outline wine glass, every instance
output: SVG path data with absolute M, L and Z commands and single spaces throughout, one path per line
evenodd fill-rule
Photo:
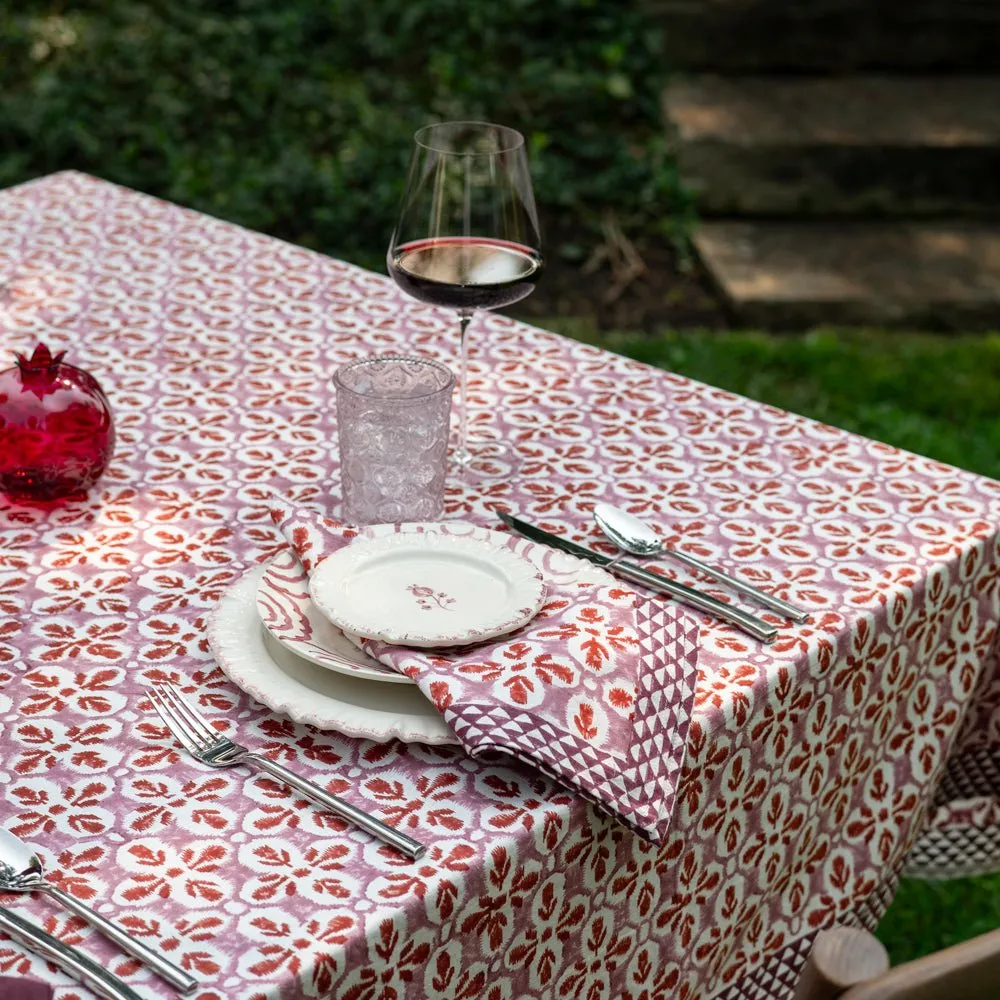
M 458 440 L 455 457 L 461 475 L 467 479 L 504 479 L 515 473 L 519 460 L 512 446 L 496 439 L 468 433 L 468 328 L 475 309 L 497 309 L 516 303 L 531 292 L 543 269 L 539 228 L 523 136 L 512 128 L 484 122 L 444 122 L 420 128 L 414 135 L 414 149 L 399 215 L 386 255 L 389 273 L 400 288 L 422 302 L 457 309 L 460 329 L 459 414 Z

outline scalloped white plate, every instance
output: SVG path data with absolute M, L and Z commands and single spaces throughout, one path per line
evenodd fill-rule
M 298 722 L 380 742 L 393 739 L 439 745 L 454 745 L 459 742 L 436 709 L 414 685 L 387 685 L 382 681 L 346 676 L 302 659 L 274 640 L 264 628 L 257 613 L 256 594 L 267 567 L 254 568 L 228 589 L 209 618 L 207 633 L 209 645 L 222 670 L 238 686 L 266 706 Z
M 325 559 L 313 570 L 309 585 L 311 598 L 319 611 L 342 630 L 396 644 L 418 647 L 453 646 L 480 642 L 514 631 L 536 615 L 545 598 L 543 577 L 531 563 L 507 547 L 482 538 L 442 533 L 429 529 L 413 534 L 403 532 L 379 537 L 359 537 Z
M 382 664 L 367 654 L 346 636 L 343 631 L 321 614 L 310 598 L 308 577 L 297 556 L 290 549 L 281 553 L 269 564 L 258 589 L 256 597 L 257 610 L 264 625 L 275 639 L 296 655 L 325 668 L 354 676 L 391 683 L 412 684 L 410 678 Z

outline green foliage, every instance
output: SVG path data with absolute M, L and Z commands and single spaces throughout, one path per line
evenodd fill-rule
M 577 223 L 593 224 L 610 207 L 630 229 L 657 227 L 681 199 L 660 131 L 658 41 L 632 0 L 504 0 L 284 0 L 82 0 L 75 4 L 19 0 L 15 12 L 0 13 L 0 187 L 58 169 L 77 168 L 369 266 L 379 266 L 393 221 L 414 130 L 432 119 L 459 118 L 496 120 L 519 128 L 528 138 L 538 201 L 547 220 L 561 230 Z
M 901 882 L 898 894 L 878 929 L 878 936 L 886 947 L 895 965 L 956 944 L 1000 927 L 1000 875 L 994 874 L 950 881 L 928 882 L 906 879 Z

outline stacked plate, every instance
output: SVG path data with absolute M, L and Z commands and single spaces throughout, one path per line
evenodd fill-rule
M 259 701 L 297 721 L 379 741 L 395 738 L 432 744 L 454 744 L 458 742 L 436 709 L 409 678 L 378 662 L 360 648 L 361 636 L 410 647 L 446 647 L 478 643 L 516 630 L 534 617 L 545 600 L 545 580 L 588 587 L 613 580 L 599 568 L 541 545 L 462 522 L 419 524 L 370 526 L 348 545 L 322 561 L 309 578 L 290 550 L 246 575 L 226 592 L 209 621 L 208 635 L 211 648 L 224 673 Z

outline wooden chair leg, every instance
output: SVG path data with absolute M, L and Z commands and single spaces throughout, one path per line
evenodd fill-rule
M 885 973 L 889 968 L 889 958 L 883 945 L 868 931 L 847 927 L 836 927 L 818 934 L 802 972 L 795 995 L 795 1000 L 834 1000 L 850 987 L 860 984 Z

